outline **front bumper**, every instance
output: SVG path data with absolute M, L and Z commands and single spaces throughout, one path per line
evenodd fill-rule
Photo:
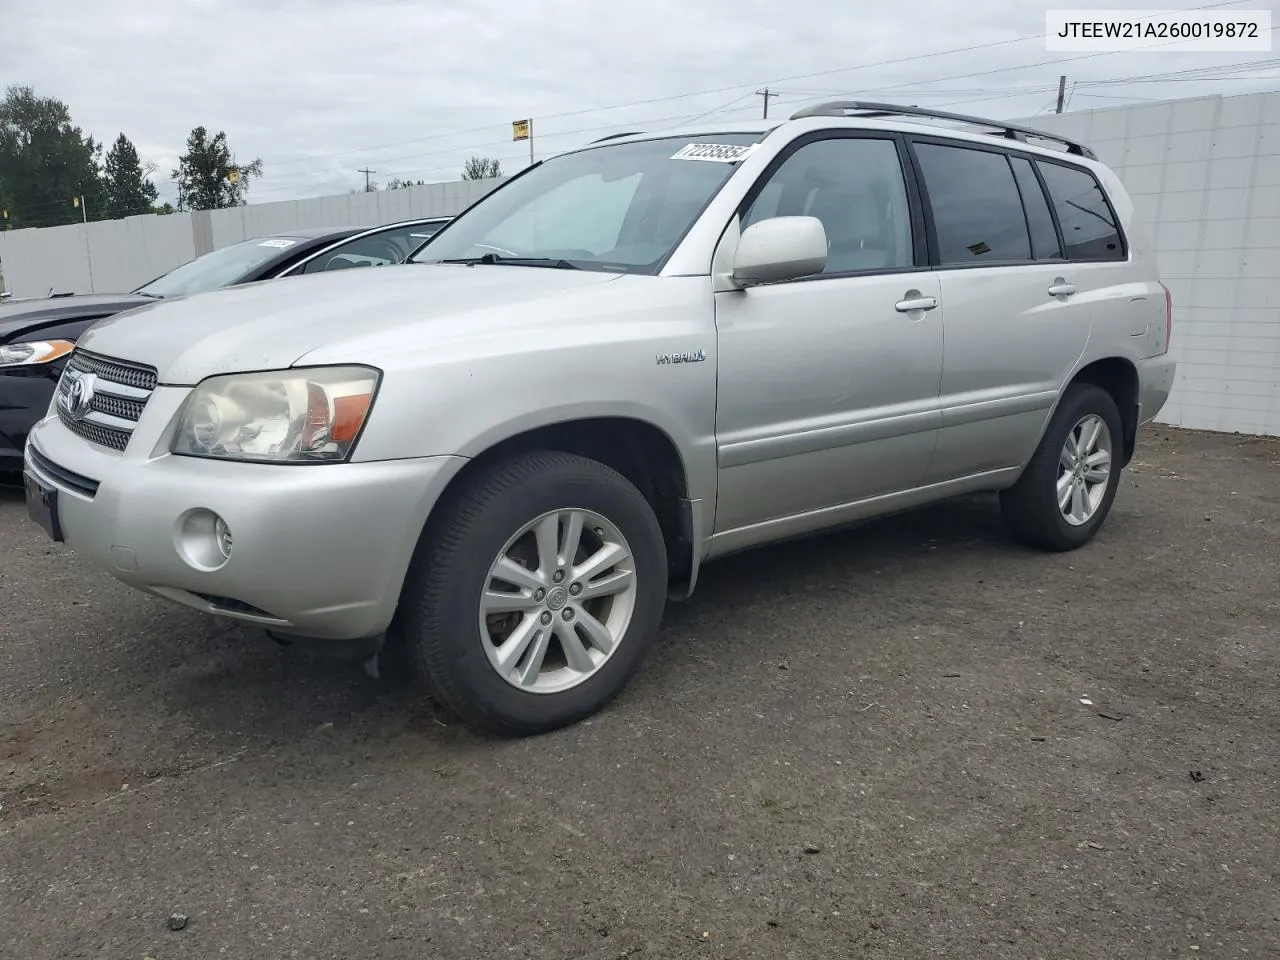
M 73 434 L 53 415 L 30 430 L 27 470 L 59 490 L 58 507 L 63 536 L 70 547 L 130 585 L 199 610 L 258 624 L 278 632 L 330 639 L 354 639 L 375 636 L 389 626 L 418 536 L 435 501 L 465 460 L 446 456 L 387 461 L 285 466 L 238 463 L 173 456 L 167 452 L 167 428 L 160 407 L 176 410 L 186 389 L 160 387 L 153 395 L 146 415 L 123 455 L 95 446 Z M 229 558 L 213 569 L 192 518 L 208 510 L 224 519 L 234 540 Z

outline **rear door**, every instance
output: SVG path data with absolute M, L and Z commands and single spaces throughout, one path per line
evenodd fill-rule
M 1078 296 L 1077 270 L 1063 258 L 1060 239 L 1033 164 L 1027 157 L 998 147 L 922 136 L 912 143 L 928 211 L 931 254 L 941 283 L 945 342 L 940 397 L 942 418 L 939 442 L 926 482 L 942 482 L 1020 465 L 1033 451 L 1061 384 L 1083 351 L 1090 334 L 1089 299 Z

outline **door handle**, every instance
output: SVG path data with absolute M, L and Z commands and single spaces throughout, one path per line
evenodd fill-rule
M 895 308 L 898 312 L 905 313 L 915 311 L 924 311 L 931 310 L 937 307 L 938 303 L 937 298 L 930 296 L 915 296 L 900 301 L 895 304 Z
M 1076 285 L 1062 277 L 1057 277 L 1048 288 L 1048 294 L 1051 296 L 1069 296 L 1074 294 L 1077 290 Z

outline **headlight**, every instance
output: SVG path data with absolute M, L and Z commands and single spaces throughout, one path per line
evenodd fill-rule
M 318 367 L 213 377 L 199 384 L 184 403 L 171 449 L 174 454 L 237 460 L 272 462 L 330 462 L 346 460 L 364 424 L 377 387 L 379 371 L 366 367 Z
M 74 343 L 63 340 L 52 340 L 17 343 L 0 346 L 0 368 L 48 363 L 70 353 L 74 348 Z

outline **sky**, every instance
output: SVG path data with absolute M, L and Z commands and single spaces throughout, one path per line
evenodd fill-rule
M 153 178 L 164 200 L 175 197 L 170 177 L 192 126 L 224 131 L 239 163 L 262 158 L 265 176 L 251 184 L 249 203 L 342 193 L 364 186 L 366 167 L 377 184 L 393 178 L 455 180 L 471 154 L 497 158 L 508 173 L 529 163 L 529 143 L 511 141 L 511 121 L 532 117 L 534 154 L 541 158 L 613 132 L 760 116 L 764 100 L 755 91 L 769 86 L 771 115 L 784 114 L 825 99 L 851 97 L 927 105 L 1005 119 L 1033 117 L 1054 110 L 1059 74 L 1067 74 L 1068 111 L 1163 99 L 1280 89 L 1280 51 L 1241 53 L 1132 52 L 1104 54 L 1045 52 L 1045 7 L 1012 0 L 904 0 L 856 3 L 840 0 L 362 0 L 51 0 L 0 0 L 0 85 L 23 84 L 68 103 L 74 123 L 108 145 L 123 131 L 158 169 Z M 1150 2 L 1126 0 L 1125 9 L 1269 9 L 1280 27 L 1280 0 Z M 1120 5 L 1074 0 L 1072 9 L 1113 9 Z

